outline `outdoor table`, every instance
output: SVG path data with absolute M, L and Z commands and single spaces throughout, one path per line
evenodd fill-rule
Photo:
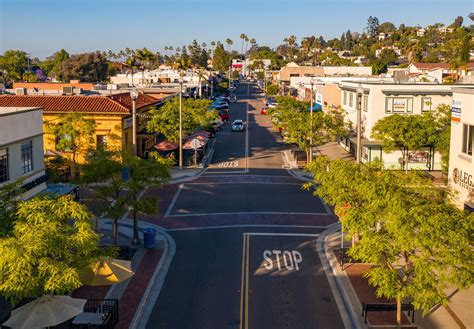
M 76 324 L 81 325 L 81 324 L 92 325 L 101 325 L 104 323 L 105 313 L 101 313 L 83 312 L 76 316 L 72 322 L 72 324 Z

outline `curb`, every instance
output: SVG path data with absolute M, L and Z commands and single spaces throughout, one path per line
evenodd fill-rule
M 352 304 L 351 299 L 346 290 L 341 278 L 341 274 L 337 272 L 335 265 L 337 261 L 334 254 L 327 247 L 326 240 L 329 235 L 340 229 L 340 223 L 334 223 L 328 227 L 328 229 L 321 233 L 316 242 L 316 248 L 322 265 L 327 277 L 329 284 L 343 321 L 345 328 L 352 328 L 359 329 L 366 328 L 359 323 L 359 318 Z
M 285 151 L 281 151 L 282 158 L 284 163 L 285 164 L 283 168 L 292 176 L 296 179 L 297 179 L 304 182 L 313 182 L 313 179 L 311 178 L 305 177 L 294 172 L 294 168 L 295 169 L 290 163 L 288 157 L 286 153 L 287 150 L 283 150 Z
M 156 225 L 145 223 L 147 224 L 141 227 L 151 227 L 156 229 L 158 234 L 162 235 L 164 238 L 165 245 L 162 257 L 154 271 L 152 277 L 142 298 L 136 310 L 129 328 L 145 328 L 159 295 L 167 274 L 176 250 L 176 244 L 169 234 L 161 227 Z M 138 224 L 145 224 L 143 221 Z

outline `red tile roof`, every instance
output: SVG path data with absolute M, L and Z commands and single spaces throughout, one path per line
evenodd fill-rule
M 442 69 L 450 69 L 450 67 L 449 63 L 414 63 L 414 66 L 418 68 L 419 69 L 425 70 Z M 469 69 L 473 69 L 474 67 L 474 62 L 470 62 L 467 66 Z
M 129 93 L 123 93 L 107 96 L 82 96 L 78 95 L 64 96 L 50 96 L 28 95 L 4 95 L 0 96 L 0 107 L 40 107 L 44 109 L 44 112 L 57 113 L 71 112 L 86 113 L 106 113 L 129 114 L 132 110 L 132 102 Z M 136 103 L 136 108 L 138 109 L 156 104 L 160 102 L 158 99 L 140 93 Z

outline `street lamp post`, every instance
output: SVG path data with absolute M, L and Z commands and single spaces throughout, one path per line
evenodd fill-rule
M 183 159 L 182 140 L 182 96 L 183 80 L 181 77 L 179 81 L 180 86 L 179 99 L 179 170 L 183 170 Z
M 361 84 L 359 82 L 359 84 L 356 91 L 357 95 L 357 145 L 356 152 L 357 152 L 356 156 L 356 160 L 357 164 L 360 164 L 361 160 L 361 110 L 362 96 L 364 92 L 364 90 Z
M 312 150 L 313 144 L 313 109 L 314 105 L 313 103 L 314 93 L 313 91 L 314 83 L 312 78 L 310 81 L 311 88 L 310 97 L 310 138 L 309 157 L 309 162 L 310 164 L 313 158 L 313 148 Z
M 136 101 L 138 98 L 139 94 L 136 88 L 133 88 L 130 92 L 130 96 L 132 100 L 132 137 L 133 155 L 137 157 L 137 136 L 136 107 Z

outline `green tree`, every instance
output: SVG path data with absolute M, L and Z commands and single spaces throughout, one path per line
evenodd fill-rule
M 115 151 L 97 150 L 90 153 L 83 167 L 83 174 L 81 178 L 81 183 L 88 187 L 91 191 L 94 198 L 100 201 L 101 205 L 99 208 L 100 213 L 96 219 L 96 228 L 99 227 L 98 221 L 103 217 L 112 219 L 113 223 L 113 228 L 112 235 L 116 246 L 118 241 L 119 221 L 128 210 L 129 208 L 133 208 L 134 228 L 137 224 L 136 220 L 138 212 L 150 215 L 155 214 L 157 210 L 158 197 L 140 197 L 141 193 L 152 187 L 160 187 L 171 178 L 169 170 L 171 163 L 169 160 L 163 159 L 153 153 L 151 157 L 147 160 L 133 156 L 129 154 Z M 129 172 L 129 179 L 126 179 L 123 175 L 124 170 Z
M 0 293 L 14 303 L 28 297 L 39 297 L 46 294 L 66 294 L 81 286 L 80 273 L 100 255 L 99 237 L 92 229 L 90 215 L 86 207 L 75 202 L 68 196 L 56 198 L 39 197 L 18 204 L 17 219 L 11 236 L 0 240 Z
M 219 42 L 218 42 L 215 48 L 213 55 L 213 69 L 222 72 L 226 72 L 229 66 L 229 56 L 225 50 L 223 45 Z
M 22 80 L 23 75 L 27 69 L 29 58 L 27 53 L 23 51 L 19 50 L 6 50 L 3 55 L 0 56 L 0 71 L 6 73 L 3 77 L 3 82 L 7 83 L 14 82 L 18 82 Z
M 73 172 L 77 172 L 78 168 L 77 163 L 77 156 L 80 154 L 85 155 L 87 150 L 89 150 L 94 142 L 93 140 L 93 136 L 95 129 L 95 120 L 87 118 L 82 114 L 78 113 L 69 113 L 62 116 L 57 120 L 47 123 L 47 129 L 56 144 L 56 150 L 71 154 L 71 159 L 73 163 Z
M 17 218 L 16 216 L 16 212 L 21 199 L 20 200 L 20 196 L 23 191 L 21 187 L 23 180 L 18 180 L 11 183 L 7 183 L 0 186 L 0 238 L 7 236 L 11 233 L 15 222 Z
M 142 84 L 146 84 L 144 75 L 145 71 L 151 67 L 156 61 L 157 59 L 156 54 L 146 48 L 141 48 L 143 49 L 137 49 L 133 55 L 135 58 L 137 65 L 138 69 L 142 72 Z
M 166 102 L 160 109 L 149 111 L 152 117 L 147 125 L 147 130 L 151 132 L 160 133 L 164 135 L 169 141 L 175 142 L 179 142 L 179 98 L 176 97 L 171 100 Z M 192 134 L 197 128 L 208 128 L 213 120 L 217 119 L 217 113 L 209 108 L 211 102 L 207 100 L 191 99 L 183 99 L 182 104 L 182 119 L 183 137 Z
M 402 154 L 402 168 L 408 172 L 409 159 L 408 158 L 409 150 L 418 150 L 423 147 L 431 145 L 435 145 L 438 136 L 440 132 L 438 124 L 431 113 L 426 113 L 421 115 L 409 115 L 393 114 L 377 121 L 372 130 L 372 138 L 381 142 L 384 151 L 390 152 L 396 150 L 400 150 Z
M 376 36 L 379 32 L 379 21 L 377 17 L 375 17 L 369 16 L 367 23 L 366 30 L 368 35 L 372 37 Z
M 318 186 L 315 193 L 329 204 L 335 207 L 344 229 L 351 236 L 355 234 L 361 237 L 360 241 L 350 249 L 349 255 L 357 260 L 374 265 L 365 275 L 371 284 L 377 288 L 377 296 L 396 300 L 397 307 L 397 324 L 401 326 L 401 303 L 410 302 L 425 314 L 437 303 L 446 304 L 448 299 L 444 291 L 453 285 L 459 288 L 468 288 L 472 283 L 472 221 L 474 216 L 459 210 L 449 203 L 444 190 L 434 186 L 430 181 L 418 172 L 410 172 L 409 176 L 396 171 L 384 170 L 378 165 L 359 165 L 339 160 L 331 161 L 324 157 L 319 157 L 310 167 Z
M 279 90 L 278 85 L 274 84 L 267 84 L 265 92 L 268 95 L 274 96 L 278 94 Z
M 75 79 L 87 82 L 100 82 L 107 81 L 108 66 L 107 59 L 99 52 L 94 52 L 90 53 L 86 53 L 73 55 L 68 59 L 61 62 L 59 71 L 59 75 L 63 81 L 69 81 Z
M 458 28 L 462 26 L 463 22 L 463 17 L 461 16 L 457 16 L 454 21 L 450 26 L 449 24 L 449 27 L 454 28 Z
M 385 22 L 379 25 L 379 32 L 390 33 L 392 33 L 396 31 L 396 28 L 393 23 L 389 22 Z

